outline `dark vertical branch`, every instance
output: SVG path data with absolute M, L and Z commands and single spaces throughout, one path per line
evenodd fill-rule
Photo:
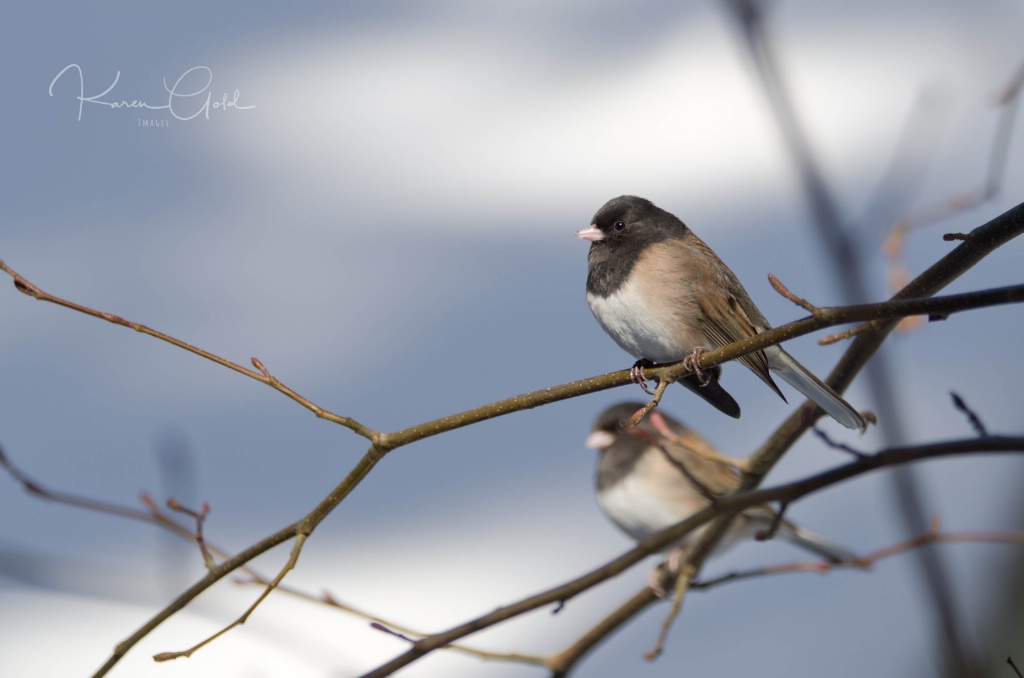
M 811 210 L 814 225 L 830 259 L 839 273 L 845 303 L 863 303 L 869 298 L 859 251 L 851 234 L 853 230 L 844 224 L 835 198 L 831 193 L 798 118 L 782 77 L 765 30 L 763 3 L 758 0 L 726 0 L 726 4 L 739 28 L 785 144 L 793 159 Z M 924 574 L 950 666 L 957 675 L 973 675 L 975 665 L 957 622 L 961 617 L 952 596 L 947 568 L 933 549 L 923 549 L 914 553 Z M 866 381 L 880 417 L 880 428 L 887 445 L 903 446 L 907 439 L 895 386 L 884 351 L 879 350 L 866 367 Z M 912 533 L 923 532 L 927 524 L 917 477 L 912 469 L 904 467 L 893 473 L 894 491 L 906 529 Z

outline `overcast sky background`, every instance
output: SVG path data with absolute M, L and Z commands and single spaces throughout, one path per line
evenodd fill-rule
M 7 9 L 0 31 L 3 171 L 0 258 L 47 291 L 161 330 L 242 364 L 255 355 L 281 380 L 323 407 L 390 431 L 530 390 L 627 367 L 633 362 L 598 328 L 585 302 L 586 244 L 572 237 L 608 198 L 636 193 L 679 215 L 730 264 L 773 324 L 804 315 L 767 285 L 769 272 L 818 305 L 838 303 L 840 293 L 736 29 L 719 3 L 483 2 L 274 4 L 21 4 Z M 27 472 L 52 488 L 136 506 L 140 491 L 213 506 L 206 537 L 235 552 L 302 516 L 341 480 L 366 449 L 362 438 L 318 419 L 267 387 L 142 335 L 29 299 L 6 283 L 0 286 L 0 445 Z M 594 458 L 582 442 L 603 407 L 641 393 L 619 389 L 497 419 L 400 449 L 384 460 L 311 539 L 288 582 L 425 631 L 441 630 L 582 574 L 631 546 L 598 511 L 592 495 Z M 909 207 L 924 208 L 981 183 L 997 118 L 992 102 L 1021 62 L 1019 2 L 955 2 L 771 3 L 769 32 L 816 153 L 866 256 L 874 300 L 888 296 L 879 244 L 889 218 L 863 222 L 910 115 L 925 140 L 921 181 Z M 580 676 L 936 675 L 940 656 L 915 560 L 903 556 L 864 572 L 785 576 L 691 594 L 659 662 L 643 662 L 668 607 L 654 606 L 583 661 Z M 90 675 L 118 643 L 203 573 L 198 553 L 153 528 L 41 502 L 0 476 L 0 659 L 6 675 Z M 140 677 L 356 676 L 405 650 L 404 644 L 342 614 L 276 594 L 245 625 L 185 660 L 155 665 L 154 652 L 184 649 L 235 618 L 258 592 L 223 582 L 134 649 L 110 675 Z M 998 434 L 1021 432 L 1020 308 L 1004 307 L 959 315 L 887 344 L 912 443 L 972 434 L 947 395 L 955 388 Z M 982 457 L 921 465 L 927 511 L 951 530 L 1022 530 L 1022 459 Z M 1002 676 L 1008 655 L 1024 666 L 1024 643 L 990 623 L 1004 605 L 1019 546 L 944 545 L 969 639 Z M 862 552 L 905 538 L 885 474 L 875 474 L 797 503 L 789 516 Z M 645 583 L 653 558 L 552 614 L 546 609 L 466 640 L 486 649 L 542 654 L 560 651 Z M 792 410 L 743 368 L 727 366 L 726 385 L 744 408 L 741 421 L 729 420 L 678 388 L 662 404 L 732 455 L 746 455 Z M 1021 201 L 1024 141 L 1013 139 L 1004 191 L 996 201 L 912 235 L 906 257 L 915 275 L 951 249 L 940 233 L 971 229 Z M 408 676 L 542 676 L 539 668 L 437 653 L 406 670 Z M 1024 242 L 1006 245 L 947 289 L 951 293 L 1019 283 Z M 803 557 L 785 544 L 744 544 L 708 564 L 708 575 Z M 769 485 L 847 460 L 809 436 L 777 467 Z M 102 99 L 167 103 L 164 82 L 204 92 L 166 110 L 115 109 L 76 100 L 102 93 L 120 72 L 118 84 Z M 845 348 L 793 341 L 789 350 L 818 374 L 826 374 Z M 863 439 L 826 420 L 828 434 L 869 451 L 881 444 L 875 429 Z M 281 548 L 256 563 L 273 574 L 288 552 Z M 859 382 L 846 395 L 856 407 L 874 407 Z M 239 107 L 200 109 L 204 94 Z

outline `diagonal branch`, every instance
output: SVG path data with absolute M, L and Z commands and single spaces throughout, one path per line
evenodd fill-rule
M 260 555 L 291 539 L 297 538 L 288 561 L 275 578 L 271 580 L 255 603 L 237 620 L 191 649 L 175 656 L 185 656 L 234 627 L 246 621 L 255 608 L 277 585 L 294 566 L 305 540 L 313 531 L 362 480 L 385 454 L 383 450 L 372 446 L 345 479 L 337 486 L 305 517 L 267 537 L 246 549 L 211 568 L 205 576 L 190 587 L 118 645 L 105 663 L 93 674 L 95 678 L 106 675 L 128 651 L 161 624 L 179 611 L 221 579 Z M 162 653 L 155 658 L 168 659 L 172 653 Z
M 279 381 L 269 373 L 260 361 L 255 358 L 250 359 L 257 370 L 250 369 L 205 350 L 138 323 L 130 321 L 112 313 L 102 312 L 48 293 L 26 279 L 0 260 L 0 269 L 12 277 L 16 288 L 23 293 L 38 300 L 51 303 L 128 328 L 168 343 L 270 386 L 312 411 L 317 416 L 349 428 L 358 434 L 373 441 L 374 432 L 353 419 L 332 413 L 316 405 Z

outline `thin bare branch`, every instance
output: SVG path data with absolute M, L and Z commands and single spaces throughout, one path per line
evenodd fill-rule
M 1024 532 L 969 532 L 941 533 L 936 519 L 928 532 L 867 554 L 853 561 L 835 563 L 821 560 L 817 561 L 802 561 L 735 572 L 704 581 L 695 581 L 690 584 L 690 588 L 696 590 L 707 590 L 724 584 L 747 579 L 787 573 L 804 572 L 826 573 L 836 569 L 863 569 L 872 567 L 879 562 L 932 543 L 975 543 L 1024 545 Z
M 782 296 L 815 316 L 818 311 L 818 308 L 806 300 L 798 297 L 794 294 L 773 274 L 769 274 L 768 277 L 771 286 Z
M 66 300 L 46 292 L 26 279 L 0 260 L 0 269 L 12 277 L 16 288 L 23 293 L 36 299 L 54 304 L 137 331 L 185 350 L 272 387 L 311 411 L 317 416 L 341 425 L 370 440 L 374 439 L 375 432 L 353 419 L 330 412 L 318 406 L 283 384 L 270 374 L 258 359 L 252 358 L 252 362 L 259 371 L 253 371 L 229 360 L 141 324 L 129 321 L 115 314 L 99 311 L 77 303 Z
M 951 392 L 951 397 L 955 407 L 965 415 L 972 427 L 979 436 L 984 436 L 988 435 L 987 429 L 980 418 L 966 403 L 957 393 Z
M 452 650 L 487 660 L 495 660 L 540 665 L 545 665 L 545 659 L 539 656 L 514 653 L 493 652 L 474 649 L 461 645 L 448 645 L 443 649 Z M 413 644 L 417 642 L 417 639 L 379 623 L 375 622 L 369 626 L 374 629 Z
M 90 510 L 146 522 L 150 522 L 153 517 L 152 513 L 108 502 L 91 499 L 68 493 L 52 490 L 32 478 L 13 463 L 0 446 L 0 466 L 29 492 L 43 499 Z M 173 526 L 186 534 L 191 535 L 189 530 L 178 525 L 172 521 L 168 520 L 169 526 Z
M 823 346 L 832 344 L 844 340 L 853 338 L 871 328 L 870 324 L 865 323 L 845 331 L 828 335 L 818 340 L 818 344 Z
M 204 502 L 200 511 L 196 511 L 183 506 L 178 500 L 172 498 L 167 500 L 167 505 L 170 510 L 182 513 L 193 518 L 195 522 L 195 531 L 193 535 L 193 539 L 199 548 L 205 565 L 207 569 L 211 569 L 217 565 L 212 554 L 207 545 L 203 532 L 203 527 L 206 518 L 209 514 L 210 508 L 209 504 Z
M 824 431 L 817 427 L 813 427 L 813 433 L 829 447 L 849 454 L 858 458 L 864 458 L 868 455 L 846 444 L 835 441 Z
M 326 591 L 319 596 L 284 584 L 279 584 L 276 590 L 306 601 L 324 605 L 370 622 L 371 627 L 412 643 L 430 634 L 412 628 L 368 612 L 339 600 L 332 594 Z M 445 649 L 487 660 L 499 660 L 537 665 L 546 665 L 546 660 L 543 656 L 511 652 L 495 652 L 461 644 L 450 644 Z M 266 586 L 271 581 L 255 576 L 249 579 L 235 579 L 236 584 Z
M 205 639 L 185 650 L 158 653 L 153 657 L 155 661 L 162 662 L 184 657 L 189 657 L 195 652 L 234 628 L 244 624 L 255 610 L 278 585 L 290 571 L 294 569 L 306 539 L 307 534 L 299 533 L 291 551 L 288 561 L 273 580 L 265 586 L 261 594 L 239 618 Z

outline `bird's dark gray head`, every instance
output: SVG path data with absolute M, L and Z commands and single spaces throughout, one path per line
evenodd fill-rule
M 601 431 L 616 435 L 623 433 L 628 427 L 632 416 L 646 405 L 646 403 L 635 401 L 627 401 L 610 406 L 598 415 L 593 427 L 593 431 Z M 672 430 L 679 432 L 686 431 L 685 425 L 666 413 L 654 410 L 662 417 Z M 653 435 L 657 434 L 657 430 L 651 422 L 649 414 L 635 427 L 635 431 L 641 431 Z
M 589 292 L 604 298 L 614 293 L 624 284 L 643 251 L 652 244 L 684 237 L 688 228 L 676 217 L 645 199 L 634 196 L 620 196 L 609 201 L 596 213 L 590 227 L 577 232 L 577 236 L 590 241 L 591 245 L 588 257 L 589 267 L 587 288 Z
M 628 475 L 644 454 L 653 446 L 661 446 L 665 441 L 651 420 L 653 416 L 661 416 L 674 434 L 683 435 L 687 430 L 685 426 L 667 414 L 652 412 L 635 427 L 630 428 L 629 423 L 633 415 L 646 405 L 641 402 L 630 401 L 619 403 L 608 408 L 599 415 L 587 440 L 587 447 L 599 450 L 596 481 L 599 491 L 612 486 Z
M 645 404 L 641 402 L 622 402 L 605 409 L 598 417 L 593 427 L 595 431 L 603 431 L 617 436 L 623 429 L 629 426 L 629 422 L 634 413 L 643 408 Z M 643 427 L 646 421 L 639 426 Z
M 618 246 L 633 244 L 645 245 L 667 239 L 680 237 L 685 234 L 686 226 L 672 214 L 656 206 L 650 201 L 639 197 L 625 195 L 613 199 L 604 204 L 593 217 L 592 225 L 598 229 L 603 237 L 599 240 L 593 241 L 595 245 L 604 244 Z

